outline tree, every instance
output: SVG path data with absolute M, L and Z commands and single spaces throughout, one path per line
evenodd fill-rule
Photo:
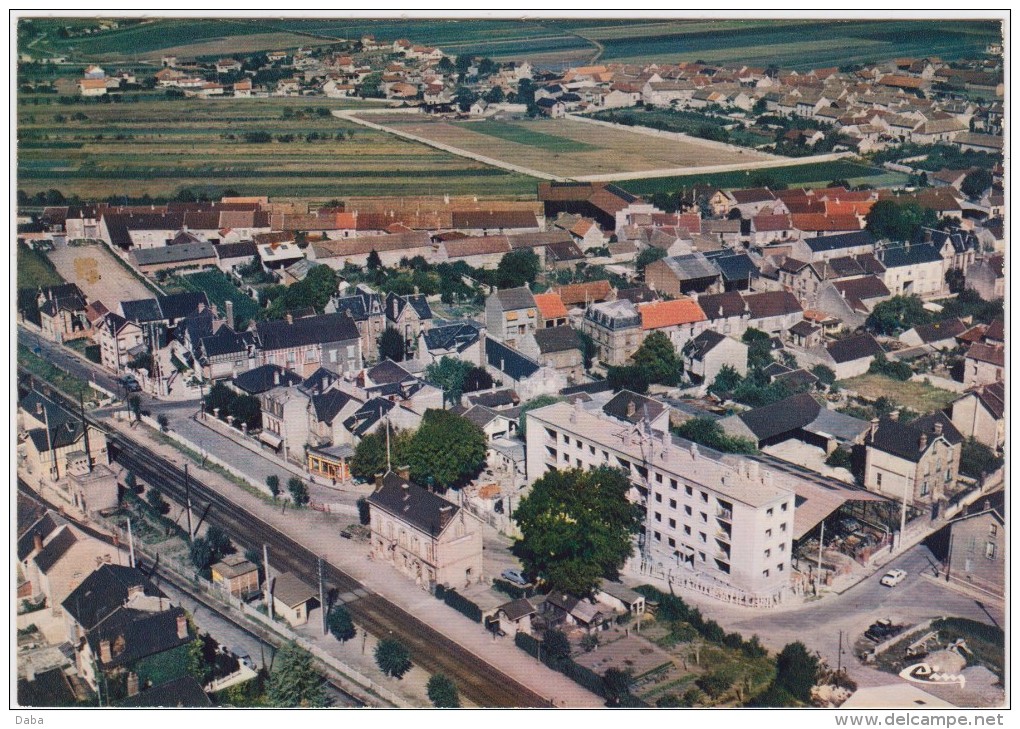
M 382 263 L 380 255 L 375 249 L 372 249 L 367 258 L 366 265 L 369 270 L 374 271 L 382 267 Z
M 302 506 L 308 503 L 310 498 L 307 486 L 302 479 L 296 476 L 292 476 L 288 481 L 288 490 L 291 496 L 293 503 L 298 506 Z
M 868 214 L 866 227 L 876 238 L 897 241 L 910 241 L 921 227 L 935 227 L 938 221 L 936 213 L 932 210 L 920 207 L 916 202 L 909 202 L 899 203 L 893 200 L 880 200 L 872 208 Z
M 667 256 L 667 250 L 652 246 L 641 251 L 635 259 L 636 270 L 643 278 L 646 267 L 650 264 Z
M 401 643 L 394 639 L 383 639 L 377 645 L 374 654 L 377 665 L 384 674 L 399 679 L 412 667 L 409 650 Z
M 817 364 L 811 368 L 810 372 L 822 383 L 826 385 L 832 385 L 836 380 L 836 373 L 830 368 L 822 364 Z
M 383 331 L 378 340 L 380 359 L 390 359 L 395 362 L 399 362 L 403 361 L 405 353 L 405 347 L 403 338 L 399 331 L 395 328 L 387 326 Z
M 560 661 L 569 658 L 571 654 L 571 645 L 565 633 L 556 629 L 550 629 L 545 631 L 543 638 L 543 647 L 547 656 L 555 661 Z
M 386 425 L 381 431 L 364 436 L 355 449 L 355 454 L 351 461 L 351 472 L 354 477 L 365 480 L 369 480 L 387 471 Z M 410 443 L 414 432 L 390 428 L 390 460 L 393 465 L 403 465 L 407 463 L 407 456 Z
M 164 499 L 161 491 L 157 486 L 152 486 L 147 491 L 146 496 L 146 500 L 151 509 L 157 514 L 162 515 L 166 514 L 169 510 L 169 505 Z
M 562 401 L 562 399 L 554 395 L 541 395 L 523 404 L 520 409 L 518 428 L 518 432 L 521 438 L 526 440 L 527 414 L 529 411 L 543 407 Z
M 232 544 L 229 537 L 223 529 L 217 526 L 210 526 L 206 533 L 206 540 L 208 541 L 214 560 L 218 560 L 234 551 Z
M 356 504 L 359 516 L 359 523 L 363 525 L 369 525 L 371 516 L 370 505 L 366 497 L 361 497 L 357 500 Z
M 427 685 L 427 695 L 435 708 L 460 708 L 460 703 L 459 696 L 456 686 L 453 681 L 443 674 L 435 674 L 429 678 Z
M 726 398 L 742 383 L 744 378 L 730 365 L 723 365 L 717 375 L 715 379 L 708 389 L 710 393 Z
M 420 426 L 411 441 L 407 456 L 411 479 L 441 491 L 451 487 L 460 487 L 479 473 L 485 462 L 487 449 L 485 434 L 478 426 L 465 418 L 448 410 L 428 409 L 424 415 Z
M 328 266 L 319 264 L 313 267 L 303 280 L 283 289 L 281 294 L 273 297 L 272 305 L 268 309 L 266 313 L 268 318 L 280 318 L 289 310 L 304 308 L 312 308 L 321 313 L 337 290 L 339 279 L 336 272 Z
M 649 383 L 672 385 L 679 384 L 683 370 L 683 363 L 672 343 L 668 336 L 662 332 L 653 332 L 644 341 L 632 357 L 635 366 L 641 369 Z
M 991 172 L 987 169 L 979 168 L 970 172 L 965 176 L 961 185 L 961 191 L 971 199 L 979 199 L 988 188 L 992 187 L 993 179 Z
M 274 661 L 274 668 L 269 680 L 267 695 L 270 706 L 278 708 L 292 708 L 325 707 L 327 703 L 323 679 L 314 669 L 312 655 L 292 641 L 283 645 L 276 654 Z
M 607 381 L 614 390 L 626 389 L 639 394 L 647 393 L 649 384 L 648 377 L 645 370 L 635 365 L 617 366 L 610 365 L 607 369 Z
M 961 447 L 959 470 L 961 474 L 974 478 L 980 478 L 987 473 L 993 472 L 1003 465 L 1003 459 L 995 454 L 991 448 L 978 441 L 973 436 L 964 441 Z
M 453 404 L 459 404 L 464 388 L 465 381 L 473 366 L 468 362 L 453 357 L 443 356 L 439 362 L 434 362 L 425 369 L 425 379 L 432 384 L 442 389 L 444 393 L 444 401 Z
M 129 409 L 134 415 L 136 420 L 140 420 L 141 414 L 141 398 L 137 395 L 131 395 L 128 400 Z
M 904 331 L 920 325 L 930 323 L 932 319 L 931 313 L 924 309 L 923 302 L 919 297 L 898 295 L 876 305 L 867 319 L 865 324 L 867 328 L 878 334 L 889 335 L 896 335 Z
M 810 700 L 810 691 L 815 682 L 819 664 L 817 657 L 810 654 L 804 644 L 799 641 L 786 645 L 777 658 L 775 684 L 786 691 L 795 698 L 806 703 Z
M 229 407 L 229 414 L 234 417 L 235 426 L 247 425 L 248 430 L 260 429 L 262 425 L 261 405 L 256 397 L 249 395 L 241 395 L 236 397 Z
M 707 418 L 691 418 L 673 430 L 677 435 L 699 444 L 724 452 L 751 454 L 758 452 L 756 441 L 746 438 L 728 435 L 717 421 Z
M 550 471 L 536 481 L 530 494 L 521 500 L 514 514 L 522 535 L 515 545 L 514 551 L 523 562 L 526 572 L 536 575 L 550 587 L 577 595 L 587 595 L 598 585 L 601 578 L 616 578 L 620 566 L 632 553 L 632 535 L 638 532 L 642 518 L 642 509 L 627 499 L 631 487 L 629 479 L 621 470 L 600 467 L 587 471 L 576 469 Z
M 773 363 L 771 344 L 771 338 L 767 333 L 752 327 L 746 330 L 742 336 L 742 341 L 748 345 L 748 367 L 753 370 L 759 370 L 764 368 Z
M 957 295 L 965 289 L 966 279 L 964 272 L 960 268 L 954 267 L 946 271 L 944 278 L 950 292 Z
M 603 685 L 608 704 L 611 706 L 618 706 L 629 703 L 627 700 L 632 696 L 630 691 L 633 681 L 633 676 L 631 670 L 623 670 L 613 667 L 606 670 L 603 676 Z
M 215 560 L 215 556 L 211 545 L 207 539 L 203 537 L 197 537 L 192 542 L 189 552 L 192 563 L 200 572 L 204 572 Z
M 344 605 L 340 604 L 334 606 L 330 611 L 327 620 L 328 629 L 337 640 L 344 642 L 353 638 L 356 636 L 356 630 L 349 612 Z
M 157 416 L 157 422 L 162 432 L 166 433 L 169 429 L 169 417 L 165 414 L 162 413 Z
M 280 479 L 276 474 L 272 474 L 266 477 L 266 484 L 274 500 L 280 495 Z
M 218 382 L 214 384 L 205 398 L 205 408 L 207 412 L 211 414 L 218 410 L 220 417 L 225 417 L 229 412 L 234 400 L 237 398 L 237 394 L 231 390 L 222 382 Z
M 541 264 L 537 255 L 533 250 L 525 248 L 509 252 L 504 255 L 497 267 L 495 274 L 496 285 L 500 288 L 513 288 L 523 286 L 534 282 L 541 270 Z

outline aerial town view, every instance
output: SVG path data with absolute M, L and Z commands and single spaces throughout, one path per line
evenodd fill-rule
M 450 18 L 13 16 L 15 260 L 12 491 L 12 706 L 27 720 L 44 708 L 652 708 L 784 708 L 978 711 L 992 725 L 1007 705 L 1006 202 L 1007 14 L 986 12 L 949 19 L 657 17 Z

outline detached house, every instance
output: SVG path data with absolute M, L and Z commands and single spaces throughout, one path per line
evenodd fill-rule
M 988 385 L 980 386 L 968 392 L 951 404 L 951 415 L 953 424 L 964 437 L 971 437 L 993 449 L 1000 450 L 1005 444 L 1005 385 L 1001 380 Z
M 52 341 L 59 342 L 86 337 L 89 333 L 88 321 L 86 317 L 87 300 L 84 294 L 76 284 L 70 283 L 57 286 L 41 287 L 37 299 L 42 334 Z
M 538 326 L 537 304 L 533 295 L 528 286 L 496 291 L 486 299 L 486 326 L 489 336 L 495 337 L 514 347 L 525 335 L 534 331 Z
M 706 330 L 689 341 L 681 351 L 684 361 L 684 371 L 692 381 L 709 384 L 714 381 L 723 366 L 729 366 L 742 376 L 746 376 L 748 347 L 742 342 L 711 330 Z
M 284 320 L 258 322 L 255 332 L 257 350 L 256 365 L 276 364 L 306 377 L 320 367 L 325 367 L 340 374 L 360 370 L 362 365 L 361 335 L 353 318 L 345 313 L 335 313 L 295 319 L 290 313 Z
M 376 490 L 368 498 L 370 509 L 371 553 L 374 560 L 390 564 L 421 587 L 430 590 L 439 584 L 454 588 L 462 588 L 482 580 L 482 530 L 480 521 L 460 507 L 409 481 L 406 475 L 389 472 L 377 480 Z

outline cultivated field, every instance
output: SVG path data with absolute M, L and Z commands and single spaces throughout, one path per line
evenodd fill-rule
M 241 331 L 258 313 L 260 307 L 237 287 L 227 275 L 216 269 L 204 270 L 180 275 L 171 279 L 164 288 L 168 291 L 205 291 L 210 303 L 217 306 L 221 316 L 226 312 L 225 302 L 229 300 L 233 305 L 236 329 Z
M 369 121 L 457 149 L 560 177 L 622 174 L 664 169 L 735 164 L 749 164 L 776 158 L 761 153 L 694 139 L 686 141 L 650 136 L 623 129 L 617 129 L 564 119 L 550 119 L 497 122 L 490 120 L 474 122 L 450 122 L 405 115 L 373 115 Z
M 943 409 L 960 396 L 957 394 L 922 382 L 908 381 L 901 381 L 871 373 L 841 381 L 840 385 L 843 389 L 854 392 L 863 397 L 870 399 L 885 397 L 893 401 L 899 406 L 906 407 L 919 412 L 925 413 Z
M 461 195 L 534 197 L 535 180 L 340 120 L 328 113 L 335 109 L 366 108 L 365 104 L 320 98 L 285 98 L 214 100 L 154 100 L 116 104 L 84 103 L 61 105 L 53 98 L 32 97 L 19 104 L 18 188 L 30 193 L 57 188 L 66 196 L 78 195 L 91 200 L 115 195 L 171 197 L 184 187 L 214 197 L 231 188 L 239 193 L 326 200 L 353 195 Z M 243 136 L 250 132 L 266 132 L 274 137 L 270 143 L 248 143 Z

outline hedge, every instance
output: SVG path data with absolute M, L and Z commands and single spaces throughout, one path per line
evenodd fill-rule
M 482 623 L 482 612 L 478 605 L 472 601 L 456 592 L 456 590 L 444 588 L 442 598 L 446 604 L 478 623 Z M 437 585 L 437 598 L 439 595 L 439 590 Z
M 547 653 L 541 651 L 542 642 L 525 632 L 517 632 L 514 641 L 516 646 L 533 657 L 538 658 L 547 666 L 563 674 L 580 685 L 601 696 L 605 697 L 606 693 L 603 680 L 599 675 L 587 668 L 578 664 L 569 658 L 559 660 L 550 658 Z
M 530 598 L 535 594 L 533 589 L 516 585 L 508 581 L 496 578 L 493 582 L 493 588 L 515 599 L 526 598 Z
M 519 630 L 515 635 L 514 641 L 516 646 L 528 653 L 533 657 L 538 658 L 541 645 L 540 641 L 529 634 Z

